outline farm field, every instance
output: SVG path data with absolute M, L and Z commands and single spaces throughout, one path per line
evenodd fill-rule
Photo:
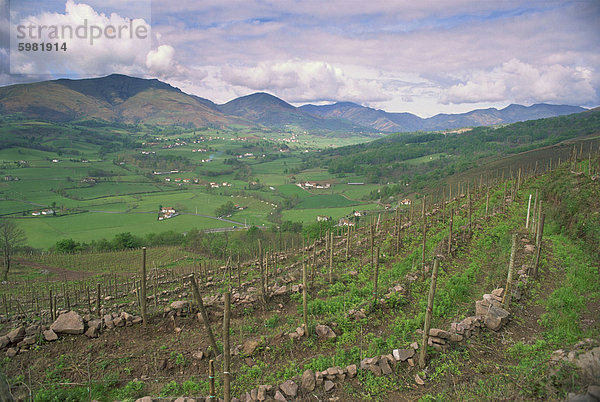
M 141 236 L 150 233 L 169 231 L 184 232 L 194 229 L 208 229 L 233 226 L 234 224 L 204 217 L 191 215 L 182 215 L 163 221 L 157 221 L 157 213 L 101 213 L 87 212 L 85 213 L 54 217 L 27 218 L 18 220 L 19 226 L 23 228 L 29 243 L 34 247 L 47 248 L 53 245 L 59 240 L 71 238 L 84 242 L 96 241 L 112 237 L 116 234 L 123 232 L 130 232 L 135 235 Z

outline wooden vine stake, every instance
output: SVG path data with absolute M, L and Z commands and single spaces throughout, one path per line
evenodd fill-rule
M 535 229 L 537 220 L 536 219 L 536 214 L 538 202 L 538 191 L 536 188 L 536 190 L 533 207 L 532 220 L 530 227 L 530 231 L 531 230 L 533 234 L 533 232 Z
M 258 241 L 259 255 L 258 257 L 259 261 L 260 279 L 260 283 L 259 290 L 262 301 L 266 304 L 266 298 L 264 274 L 263 259 L 263 257 L 261 243 L 260 238 Z
M 423 334 L 422 343 L 419 356 L 419 365 L 421 369 L 425 368 L 426 364 L 426 357 L 431 319 L 434 300 L 436 288 L 437 277 L 439 265 L 439 261 L 436 256 L 434 262 L 429 293 L 428 298 L 428 302 L 425 317 L 424 329 Z
M 375 305 L 377 303 L 378 293 L 378 285 L 379 267 L 380 253 L 380 249 L 381 248 L 377 247 L 376 256 L 375 270 L 374 277 L 374 289 L 373 291 L 374 301 Z
M 425 199 L 423 199 L 422 216 L 422 254 L 421 265 L 422 275 L 424 278 L 425 272 L 425 264 L 426 244 L 427 224 L 425 212 Z
M 334 246 L 334 235 L 332 231 L 330 234 L 330 239 L 329 260 L 329 283 L 333 283 L 333 266 Z
M 216 397 L 215 386 L 214 365 L 214 360 L 211 359 L 209 362 L 209 391 L 210 395 L 209 398 L 213 401 Z
M 517 235 L 513 233 L 512 238 L 512 244 L 510 257 L 509 264 L 507 279 L 502 302 L 504 308 L 508 310 L 511 300 L 511 292 L 512 292 L 511 288 L 514 266 L 514 262 L 516 250 L 516 243 Z
M 350 241 L 351 237 L 350 236 L 350 225 L 348 225 L 347 228 L 347 233 L 346 250 L 346 260 L 350 259 L 349 258 L 350 245 Z
M 307 309 L 307 277 L 306 266 L 304 258 L 304 248 L 303 246 L 302 265 L 302 278 L 303 282 L 302 293 L 303 317 L 303 323 L 306 337 L 310 336 L 309 335 Z
M 230 350 L 230 334 L 229 336 L 230 328 L 231 300 L 231 293 L 229 290 L 224 296 L 224 302 L 225 306 L 223 322 L 223 375 L 224 397 L 224 402 L 231 402 L 230 381 L 230 361 L 231 357 Z
M 452 254 L 451 253 L 452 244 L 453 228 L 453 224 L 454 210 L 452 207 L 450 210 L 449 235 L 448 238 L 448 255 Z
M 468 237 L 471 238 L 472 236 L 472 207 L 471 194 L 469 188 L 468 191 Z
M 97 313 L 98 317 L 101 317 L 101 285 L 99 282 L 97 285 L 97 296 L 96 303 Z
M 534 261 L 532 274 L 535 279 L 537 277 L 540 255 L 542 247 L 542 238 L 545 218 L 545 214 L 541 214 L 538 222 L 538 226 L 536 240 L 536 248 L 535 257 Z
M 532 198 L 532 194 L 530 194 L 529 197 L 527 212 L 526 223 L 525 229 L 529 229 L 530 214 L 531 202 Z
M 219 354 L 219 349 L 216 343 L 214 335 L 211 328 L 208 315 L 202 300 L 194 274 L 189 276 L 189 277 L 192 288 L 193 294 L 201 314 L 206 331 L 212 348 L 215 355 Z
M 489 213 L 489 188 L 486 194 L 486 203 L 485 212 L 485 216 L 488 217 Z
M 142 274 L 141 285 L 141 310 L 144 327 L 147 325 L 147 314 L 146 303 L 147 305 L 146 290 L 146 247 L 142 247 L 142 269 L 141 276 Z

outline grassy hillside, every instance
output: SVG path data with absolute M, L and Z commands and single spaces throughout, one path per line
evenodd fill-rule
M 335 379 L 329 392 L 320 385 L 312 392 L 299 391 L 299 398 L 339 398 L 343 400 L 562 400 L 570 392 L 584 393 L 593 380 L 585 376 L 567 356 L 572 350 L 574 359 L 600 344 L 600 318 L 597 314 L 600 296 L 598 241 L 600 204 L 599 157 L 596 152 L 591 159 L 581 158 L 540 176 L 525 171 L 518 182 L 516 177 L 471 190 L 470 199 L 465 195 L 428 208 L 425 223 L 418 214 L 383 215 L 370 226 L 367 219 L 349 236 L 351 243 L 346 256 L 348 234 L 337 231 L 332 269 L 323 237 L 303 252 L 277 241 L 277 234 L 255 232 L 264 247 L 280 253 L 276 270 L 269 261 L 268 290 L 273 291 L 286 284 L 285 294 L 261 301 L 258 263 L 252 257 L 229 277 L 225 267 L 173 254 L 178 262 L 157 269 L 164 281 L 150 291 L 151 318 L 147 327 L 132 326 L 104 332 L 91 341 L 84 336 L 62 336 L 58 342 L 38 342 L 28 351 L 4 360 L 2 368 L 16 397 L 32 391 L 38 400 L 94 398 L 100 400 L 133 399 L 146 395 L 166 397 L 188 396 L 199 397 L 208 395 L 207 359 L 196 352 L 211 353 L 202 323 L 193 314 L 170 317 L 163 315 L 164 307 L 174 300 L 192 300 L 188 287 L 176 278 L 195 270 L 199 277 L 217 340 L 221 341 L 222 298 L 211 299 L 230 289 L 243 298 L 234 298 L 230 333 L 232 346 L 243 345 L 232 357 L 232 394 L 239 397 L 265 383 L 276 387 L 289 379 L 301 384 L 300 378 L 306 370 L 321 371 L 337 366 L 360 365 L 361 359 L 388 354 L 421 340 L 434 255 L 440 259 L 431 327 L 444 329 L 474 314 L 474 303 L 495 288 L 505 286 L 511 251 L 511 236 L 516 233 L 515 270 L 513 278 L 509 321 L 497 332 L 485 328 L 443 350 L 429 347 L 426 367 L 413 366 L 405 362 L 392 365 L 390 375 L 377 376 L 359 367 L 356 378 Z M 538 193 L 545 219 L 538 276 L 533 276 L 532 260 L 535 250 L 535 235 L 526 227 L 529 196 Z M 3 292 L 21 300 L 24 309 L 36 309 L 29 293 L 17 289 L 54 289 L 60 308 L 65 302 L 61 285 L 13 279 Z M 287 335 L 302 324 L 302 295 L 288 288 L 301 282 L 302 260 L 308 269 L 307 308 L 310 336 L 293 339 Z M 107 312 L 126 304 L 128 311 L 137 312 L 134 292 L 115 293 L 105 276 L 106 292 L 117 297 L 100 301 Z M 18 275 L 39 275 L 40 264 L 23 258 Z M 328 324 L 338 337 L 325 341 L 314 334 L 316 324 Z M 221 360 L 216 358 L 216 392 L 219 397 L 223 391 Z M 82 282 L 69 282 L 63 289 L 82 290 Z M 452 246 L 449 253 L 450 208 L 453 212 Z M 424 267 L 422 263 L 423 227 L 427 230 Z M 107 261 L 126 257 L 118 254 L 97 255 Z M 255 350 L 242 351 L 248 340 L 257 341 Z M 116 279 L 119 289 L 127 289 L 128 278 Z M 77 254 L 67 260 L 80 274 L 85 268 L 72 262 Z M 370 244 L 381 251 L 373 262 Z M 107 273 L 118 271 L 118 263 L 106 266 Z M 101 271 L 88 255 L 84 256 L 94 266 L 90 273 Z M 253 295 L 255 301 L 247 303 L 244 295 Z M 363 319 L 350 311 L 363 310 Z M 54 257 L 43 257 L 47 267 Z M 95 277 L 85 282 L 95 288 Z M 163 294 L 154 305 L 154 294 Z M 3 325 L 6 333 L 12 325 Z

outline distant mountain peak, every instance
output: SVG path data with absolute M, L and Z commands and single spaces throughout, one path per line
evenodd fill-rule
M 410 113 L 391 113 L 347 101 L 324 105 L 304 105 L 298 108 L 267 92 L 259 92 L 239 97 L 219 106 L 207 99 L 185 93 L 169 84 L 155 78 L 147 79 L 115 73 L 103 77 L 80 79 L 62 79 L 0 87 L 0 113 L 5 114 L 17 113 L 28 117 L 59 121 L 94 119 L 129 123 L 172 124 L 200 127 L 226 127 L 230 125 L 264 126 L 278 129 L 296 127 L 306 130 L 348 132 L 387 132 L 432 131 L 487 125 L 501 124 L 578 113 L 586 110 L 578 106 L 539 104 L 528 106 L 512 104 L 500 110 L 493 108 L 475 110 L 460 114 L 440 114 L 424 119 Z

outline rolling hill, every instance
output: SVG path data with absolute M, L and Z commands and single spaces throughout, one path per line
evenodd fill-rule
M 351 102 L 341 102 L 330 105 L 317 106 L 313 105 L 303 105 L 300 109 L 312 114 L 326 118 L 331 117 L 345 119 L 359 125 L 373 128 L 380 131 L 390 132 L 431 131 L 453 129 L 465 127 L 486 126 L 512 123 L 529 120 L 565 115 L 582 112 L 587 109 L 576 106 L 540 104 L 535 104 L 530 106 L 512 105 L 500 110 L 493 108 L 476 110 L 460 114 L 440 114 L 424 119 L 410 113 L 390 113 L 380 110 L 362 106 Z
M 284 128 L 289 126 L 293 126 L 309 130 L 348 131 L 375 131 L 374 129 L 355 124 L 347 120 L 342 120 L 335 117 L 323 117 L 306 112 L 301 108 L 297 108 L 274 96 L 266 93 L 257 93 L 237 98 L 217 108 L 227 115 L 241 117 L 261 125 L 273 128 Z
M 441 114 L 424 119 L 410 113 L 391 113 L 348 102 L 340 102 L 325 106 L 307 105 L 296 107 L 272 95 L 265 93 L 256 93 L 234 99 L 220 106 L 207 99 L 184 93 L 179 89 L 156 79 L 145 79 L 116 74 L 104 77 L 78 80 L 64 79 L 0 87 L 0 116 L 17 114 L 30 118 L 58 122 L 93 120 L 134 124 L 143 123 L 162 125 L 175 125 L 195 127 L 224 127 L 239 125 L 251 127 L 260 126 L 278 130 L 294 128 L 316 132 L 361 133 L 371 136 L 377 132 L 395 132 L 432 131 L 479 126 L 497 125 L 582 112 L 584 108 L 576 106 L 538 104 L 530 106 L 512 105 L 500 110 L 493 108 L 476 110 L 461 114 Z
M 27 84 L 21 84 L 0 88 L 0 113 L 5 114 L 21 114 L 27 117 L 60 122 L 95 119 L 113 122 L 191 125 L 195 127 L 204 127 L 208 126 L 223 127 L 236 123 L 246 123 L 239 119 L 226 116 L 207 100 L 189 95 L 165 83 L 155 79 L 150 80 L 114 74 L 100 78 L 76 80 L 64 79 Z

